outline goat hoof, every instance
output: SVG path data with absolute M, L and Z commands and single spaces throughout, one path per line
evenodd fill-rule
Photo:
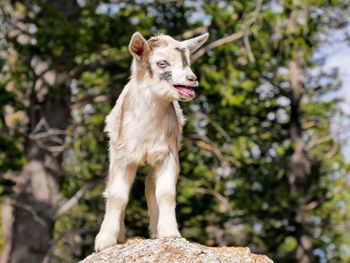
M 96 252 L 98 252 L 104 249 L 112 246 L 116 244 L 117 244 L 117 242 L 116 237 L 112 235 L 109 233 L 100 232 L 96 237 L 95 242 L 95 246 L 94 248 Z
M 179 232 L 178 231 L 168 232 L 170 231 L 163 233 L 162 233 L 157 236 L 160 238 L 181 238 L 181 236 Z

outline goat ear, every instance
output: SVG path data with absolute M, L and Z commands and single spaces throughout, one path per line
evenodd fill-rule
M 182 44 L 188 47 L 191 53 L 193 53 L 198 49 L 207 41 L 209 34 L 210 33 L 206 33 L 197 37 L 182 41 Z
M 134 33 L 130 41 L 129 46 L 129 50 L 133 57 L 140 61 L 141 61 L 144 56 L 148 53 L 149 49 L 147 42 L 141 34 L 142 33 L 137 32 L 135 33 Z

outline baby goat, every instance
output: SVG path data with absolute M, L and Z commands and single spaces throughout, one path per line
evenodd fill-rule
M 197 78 L 190 68 L 189 54 L 195 51 L 209 38 L 207 33 L 200 36 L 180 42 L 169 36 L 163 35 L 153 37 L 146 41 L 140 33 L 136 32 L 132 37 L 129 46 L 129 50 L 133 57 L 130 80 L 123 90 L 110 114 L 106 118 L 106 131 L 110 138 L 109 154 L 110 158 L 109 175 L 106 190 L 103 194 L 106 198 L 106 209 L 103 221 L 95 242 L 95 250 L 99 251 L 105 248 L 124 241 L 125 236 L 124 223 L 125 211 L 128 200 L 129 191 L 134 180 L 138 165 L 148 163 L 151 167 L 150 172 L 146 179 L 145 189 L 150 221 L 150 229 L 152 237 L 180 237 L 175 215 L 176 197 L 176 184 L 179 172 L 179 162 L 178 155 L 184 118 L 178 101 L 191 101 L 195 95 L 194 88 L 198 86 Z

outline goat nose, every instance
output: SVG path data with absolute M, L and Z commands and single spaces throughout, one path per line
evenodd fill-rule
M 196 81 L 197 80 L 197 76 L 193 73 L 189 73 L 191 74 L 187 74 L 187 76 L 186 76 L 189 81 Z

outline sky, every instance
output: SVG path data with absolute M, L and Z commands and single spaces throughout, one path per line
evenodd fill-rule
M 349 116 L 346 118 L 335 118 L 334 122 L 335 130 L 339 131 L 336 136 L 340 141 L 341 146 L 342 144 L 342 152 L 346 160 L 350 163 L 350 47 L 349 40 L 346 40 L 346 34 L 350 35 L 350 23 L 347 27 L 341 30 L 333 31 L 328 37 L 324 44 L 321 46 L 320 51 L 322 54 L 326 55 L 326 59 L 324 67 L 327 69 L 338 68 L 339 76 L 342 82 L 342 86 L 337 95 L 344 100 L 339 105 L 340 109 Z

